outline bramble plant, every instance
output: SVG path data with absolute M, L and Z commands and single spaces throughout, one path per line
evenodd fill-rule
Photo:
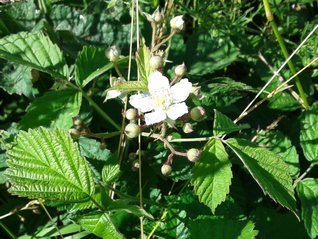
M 317 170 L 314 166 L 318 163 L 318 143 L 317 62 L 317 10 L 314 3 L 299 1 L 261 2 L 251 0 L 231 1 L 131 1 L 111 0 L 60 1 L 29 0 L 25 1 L 0 1 L 0 50 L 1 66 L 0 89 L 3 96 L 1 120 L 0 177 L 1 188 L 0 227 L 5 238 L 260 238 L 283 239 L 316 238 L 318 234 L 318 187 Z M 287 63 L 290 69 L 283 68 Z M 254 104 L 258 97 L 263 98 Z

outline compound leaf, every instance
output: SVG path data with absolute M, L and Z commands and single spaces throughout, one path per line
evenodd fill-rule
M 129 91 L 148 91 L 148 86 L 144 82 L 134 81 L 130 81 L 128 82 L 120 83 L 116 85 L 115 86 L 108 89 L 109 90 Z
M 12 186 L 9 190 L 12 194 L 32 198 L 42 198 L 48 200 L 70 202 L 79 202 L 88 200 L 93 195 L 94 189 L 94 183 L 91 171 L 85 159 L 80 154 L 77 145 L 72 140 L 69 134 L 62 129 L 58 129 L 53 132 L 41 126 L 38 130 L 30 130 L 27 132 L 22 131 L 18 134 L 14 145 L 7 153 L 9 159 L 7 163 L 9 167 L 5 172 L 5 176 L 9 178 Z
M 264 148 L 259 147 L 247 141 L 239 139 L 228 139 L 226 142 L 234 152 L 241 160 L 247 168 L 253 177 L 263 190 L 264 194 L 268 194 L 274 201 L 279 203 L 295 213 L 296 211 L 296 205 L 294 196 L 294 192 L 292 184 L 292 179 L 289 173 L 289 169 L 282 157 Z
M 54 44 L 53 44 L 49 38 L 40 33 L 34 34 L 36 33 L 19 32 L 19 33 L 5 37 L 0 40 L 0 57 L 13 62 L 34 68 L 41 71 L 46 72 L 50 74 L 54 77 L 59 79 L 68 80 L 69 76 L 68 68 L 66 64 L 65 60 L 59 48 Z
M 200 201 L 210 207 L 213 213 L 218 205 L 225 200 L 226 196 L 229 192 L 229 187 L 231 183 L 232 174 L 231 169 L 231 164 L 228 159 L 228 156 L 223 145 L 220 140 L 216 139 L 211 139 L 207 144 L 204 150 L 200 159 L 193 169 L 192 171 L 193 175 L 191 181 L 191 183 L 194 187 L 196 193 L 199 197 Z

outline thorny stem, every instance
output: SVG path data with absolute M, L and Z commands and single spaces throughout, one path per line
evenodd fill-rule
M 151 47 L 153 48 L 155 45 L 155 41 L 157 28 L 157 24 L 154 22 L 151 23 L 152 29 L 152 38 Z
M 120 135 L 121 132 L 119 131 L 115 132 L 107 133 L 96 133 L 98 134 L 85 132 L 80 132 L 80 135 L 83 136 L 87 137 L 94 138 L 102 139 L 109 138 Z
M 171 81 L 170 86 L 174 85 L 176 82 L 180 77 L 181 76 L 175 75 L 174 79 Z

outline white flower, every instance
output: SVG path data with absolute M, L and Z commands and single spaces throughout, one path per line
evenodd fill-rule
M 171 18 L 170 24 L 171 28 L 181 30 L 184 28 L 184 22 L 182 18 L 184 17 L 181 15 L 176 17 L 172 19 Z
M 144 113 L 149 112 L 145 116 L 146 125 L 154 124 L 160 122 L 164 120 L 175 120 L 185 114 L 188 113 L 188 109 L 186 105 L 183 101 L 185 101 L 189 95 L 192 85 L 187 79 L 183 79 L 178 83 L 171 87 L 170 86 L 168 78 L 162 75 L 160 72 L 156 71 L 149 76 L 148 84 L 148 88 L 149 92 L 145 92 L 141 94 L 131 96 L 129 102 L 132 106 L 138 109 Z M 152 112 L 149 111 L 155 110 Z

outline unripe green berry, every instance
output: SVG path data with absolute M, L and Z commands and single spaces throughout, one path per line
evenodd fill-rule
M 165 164 L 161 167 L 161 171 L 164 176 L 169 176 L 170 175 L 172 171 L 172 167 L 169 165 Z
M 198 122 L 203 120 L 204 119 L 206 114 L 204 108 L 200 106 L 198 106 L 196 107 L 192 109 L 191 108 L 190 115 L 191 119 Z
M 180 77 L 184 76 L 187 71 L 187 69 L 184 63 L 176 67 L 174 72 L 176 73 L 174 74 Z
M 32 69 L 31 71 L 31 75 L 32 79 L 31 77 L 31 82 L 34 83 L 38 81 L 40 77 L 39 71 L 35 69 Z
M 188 160 L 192 162 L 196 162 L 200 159 L 201 153 L 201 151 L 197 149 L 193 148 L 187 151 L 187 156 Z
M 73 140 L 75 140 L 79 139 L 80 135 L 79 131 L 77 129 L 73 128 L 71 128 L 70 130 L 69 128 L 69 133 Z
M 183 132 L 187 134 L 188 134 L 193 132 L 193 128 L 191 124 L 189 123 L 185 123 L 183 127 Z
M 74 117 L 73 117 L 72 121 L 73 119 L 73 125 L 81 125 L 83 122 L 83 120 L 78 116 Z
M 154 70 L 155 70 L 159 69 L 163 67 L 164 62 L 162 58 L 163 57 L 161 57 L 157 55 L 154 55 L 156 56 L 152 56 L 150 59 L 150 63 L 149 61 L 150 67 Z
M 119 59 L 121 52 L 120 48 L 115 45 L 114 46 L 108 47 L 105 52 L 105 56 L 110 60 L 108 61 L 115 62 Z
M 128 124 L 125 128 L 125 133 L 128 137 L 132 139 L 133 138 L 137 137 L 140 133 L 140 128 L 137 124 L 133 123 Z
M 137 116 L 137 110 L 135 109 L 128 109 L 125 114 L 126 118 L 129 120 L 134 120 Z

